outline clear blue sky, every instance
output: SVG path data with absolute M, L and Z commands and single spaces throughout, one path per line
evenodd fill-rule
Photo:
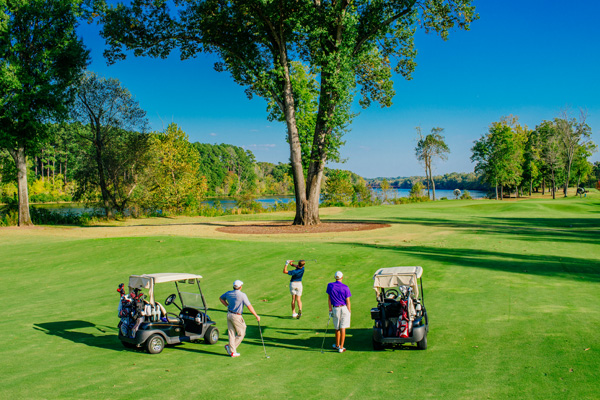
M 352 170 L 365 178 L 425 175 L 414 157 L 417 125 L 426 133 L 434 127 L 442 127 L 451 152 L 447 161 L 435 163 L 436 174 L 474 171 L 470 159 L 472 143 L 486 132 L 489 124 L 508 114 L 519 116 L 521 123 L 533 128 L 543 120 L 557 117 L 566 107 L 577 117 L 581 107 L 587 110 L 594 142 L 600 145 L 600 30 L 597 19 L 600 14 L 600 2 L 593 0 L 576 0 L 569 2 L 553 0 L 489 1 L 475 0 L 480 19 L 467 31 L 453 31 L 446 42 L 432 34 L 417 33 L 418 66 L 410 82 L 397 75 L 394 79 L 396 93 L 393 106 L 382 109 L 376 105 L 359 113 L 345 139 L 347 144 L 340 150 L 347 163 L 328 166 Z M 96 26 L 84 24 L 78 29 L 93 58 L 89 69 L 103 76 L 116 78 L 131 91 L 147 114 L 153 130 L 163 130 L 171 121 L 180 125 L 193 142 L 233 144 L 251 150 L 258 161 L 287 162 L 289 153 L 284 124 L 267 122 L 266 102 L 260 98 L 246 99 L 243 87 L 236 85 L 226 73 L 217 73 L 211 68 L 216 59 L 204 56 L 182 62 L 176 54 L 165 60 L 129 56 L 127 60 L 108 67 L 101 54 L 105 47 Z M 597 152 L 591 160 L 600 160 Z

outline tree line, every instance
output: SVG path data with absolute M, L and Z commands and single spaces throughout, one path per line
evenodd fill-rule
M 587 160 L 598 147 L 590 140 L 591 128 L 586 122 L 586 113 L 581 111 L 578 118 L 571 117 L 567 111 L 563 111 L 560 116 L 550 121 L 543 121 L 533 129 L 519 123 L 517 117 L 509 116 L 491 124 L 487 133 L 473 144 L 471 160 L 476 163 L 475 171 L 482 174 L 482 179 L 493 188 L 496 199 L 504 197 L 504 191 L 520 196 L 526 193 L 550 191 L 554 199 L 557 191 L 562 188 L 563 196 L 567 196 L 569 186 L 578 187 L 589 182 L 589 178 L 598 173 L 597 167 Z

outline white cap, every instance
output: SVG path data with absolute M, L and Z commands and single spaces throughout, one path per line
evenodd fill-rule
M 343 277 L 343 273 L 341 271 L 337 271 L 335 274 L 335 279 L 341 279 Z
M 236 288 L 240 288 L 243 284 L 244 283 L 240 280 L 235 280 L 233 283 L 233 287 Z

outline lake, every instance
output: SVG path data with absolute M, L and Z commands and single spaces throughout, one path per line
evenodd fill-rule
M 53 212 L 81 214 L 86 212 L 91 214 L 95 209 L 85 207 L 79 203 L 62 203 L 58 204 L 36 204 L 35 207 L 39 207 L 47 209 Z M 259 197 L 254 200 L 266 208 L 271 207 L 277 202 L 284 204 L 295 201 L 295 197 L 290 195 L 286 196 L 269 196 Z M 213 206 L 217 200 L 223 209 L 231 209 L 236 207 L 236 200 L 229 198 L 210 198 L 201 203 Z M 410 193 L 410 189 L 391 189 L 387 191 L 387 199 L 403 197 L 408 197 Z M 439 199 L 445 197 L 449 200 L 455 200 L 453 190 L 436 190 L 436 198 Z M 482 191 L 468 191 L 474 199 L 481 199 L 486 196 L 486 192 Z M 383 193 L 381 189 L 373 189 L 373 195 L 383 199 Z

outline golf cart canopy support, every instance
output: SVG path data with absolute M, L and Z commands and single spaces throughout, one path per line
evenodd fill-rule
M 391 288 L 396 288 L 400 286 L 410 286 L 415 297 L 419 296 L 418 278 L 421 278 L 423 271 L 422 267 L 418 266 L 409 266 L 407 267 L 401 267 L 381 268 L 375 272 L 373 277 L 374 281 L 373 287 L 377 292 L 379 294 L 380 289 Z
M 129 276 L 129 290 L 130 294 L 135 289 L 146 289 L 148 293 L 149 302 L 154 305 L 154 285 L 158 283 L 187 281 L 189 283 L 193 283 L 202 278 L 202 276 L 193 274 L 183 273 L 159 273 L 155 274 L 133 275 Z

